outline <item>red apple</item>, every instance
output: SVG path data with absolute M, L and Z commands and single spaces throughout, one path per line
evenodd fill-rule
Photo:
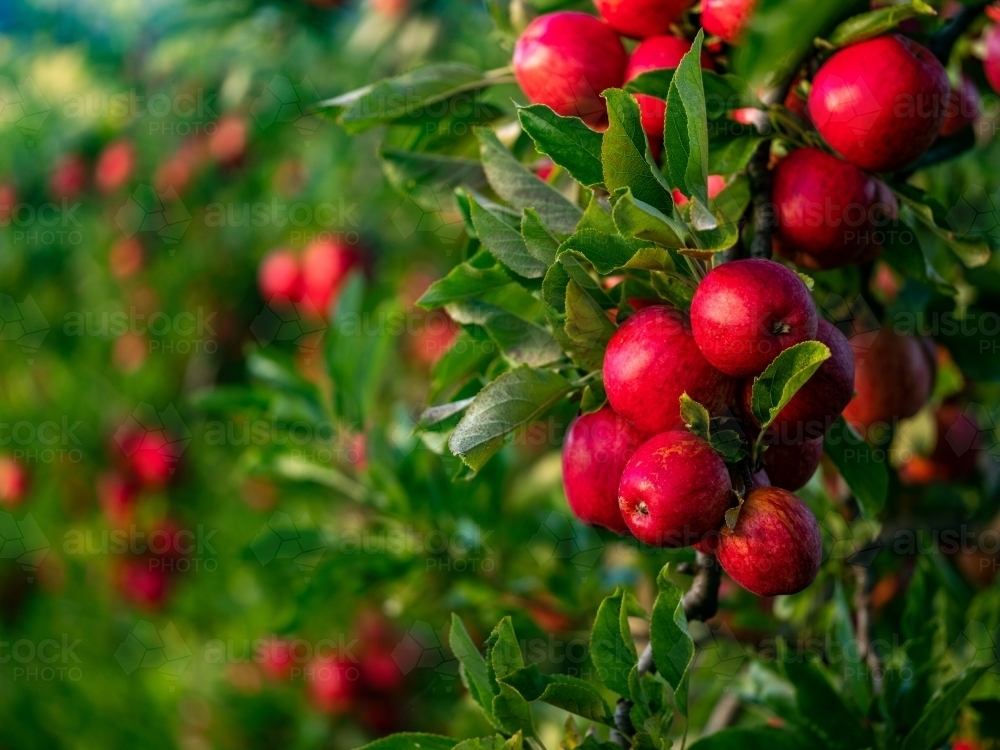
M 298 257 L 291 250 L 284 248 L 270 251 L 261 261 L 258 268 L 258 288 L 263 299 L 269 303 L 276 297 L 283 297 L 292 302 L 297 302 L 301 300 L 303 283 L 302 274 Z
M 629 58 L 625 74 L 625 81 L 630 81 L 643 73 L 660 69 L 674 69 L 679 65 L 682 58 L 691 48 L 691 41 L 664 33 L 665 35 L 646 37 L 635 49 Z M 643 129 L 650 138 L 663 139 L 666 103 L 663 99 L 638 93 L 635 97 L 639 105 Z M 703 52 L 701 56 L 701 68 L 713 70 L 714 65 L 710 57 Z
M 152 610 L 159 608 L 165 601 L 169 588 L 168 574 L 160 567 L 152 564 L 150 559 L 145 557 L 136 557 L 128 560 L 124 563 L 120 572 L 119 587 L 124 597 L 133 604 L 145 609 Z
M 390 652 L 377 648 L 365 653 L 360 660 L 360 673 L 365 686 L 368 690 L 378 693 L 391 693 L 400 687 L 403 681 L 403 674 Z
M 936 373 L 936 364 L 933 353 L 927 342 L 912 336 L 896 334 L 890 327 L 883 327 L 868 348 L 855 348 L 855 395 L 844 410 L 844 418 L 854 426 L 860 426 L 863 434 L 874 425 L 881 423 L 894 426 L 898 420 L 914 416 L 930 398 Z
M 0 183 L 0 226 L 7 226 L 13 215 L 18 202 L 17 192 L 14 186 L 9 183 Z
M 824 442 L 822 436 L 799 443 L 792 443 L 777 441 L 769 445 L 763 454 L 763 460 L 771 485 L 790 491 L 796 491 L 806 484 L 813 476 L 822 458 Z
M 809 98 L 809 110 L 812 121 L 826 141 L 850 162 L 864 169 L 881 172 L 897 170 L 909 164 L 926 151 L 938 135 L 945 118 L 949 84 L 945 69 L 929 50 L 902 35 L 892 34 L 860 42 L 836 52 L 820 69 L 814 79 Z
M 707 360 L 716 368 L 727 374 L 740 377 L 758 375 L 784 350 L 803 341 L 815 339 L 817 331 L 817 314 L 806 283 L 793 271 L 775 262 L 764 259 L 745 259 L 724 263 L 710 271 L 699 285 L 694 295 L 691 308 L 691 326 L 695 340 Z
M 941 405 L 935 414 L 936 434 L 936 444 L 930 456 L 914 456 L 900 468 L 900 477 L 906 484 L 922 484 L 934 481 L 945 481 L 961 479 L 974 471 L 981 451 L 977 441 L 980 431 L 977 420 L 955 403 L 946 403 Z
M 125 185 L 129 180 L 133 172 L 135 164 L 135 152 L 131 143 L 126 140 L 118 140 L 106 147 L 99 157 L 95 169 L 95 184 L 102 193 L 110 193 Z
M 247 127 L 242 117 L 232 114 L 225 114 L 215 123 L 216 127 L 209 137 L 208 144 L 208 150 L 213 159 L 227 165 L 237 162 L 242 156 L 246 147 Z
M 707 190 L 709 199 L 713 199 L 726 188 L 726 179 L 721 175 L 708 175 L 707 180 Z M 679 189 L 674 188 L 672 191 L 672 196 L 675 203 L 680 209 L 689 202 L 689 198 L 682 193 Z
M 994 24 L 984 33 L 985 53 L 983 63 L 984 74 L 987 80 L 995 92 L 1000 93 L 1000 24 Z
M 271 637 L 261 650 L 258 656 L 261 669 L 268 678 L 274 681 L 286 680 L 290 678 L 294 662 L 290 649 L 290 645 L 286 640 Z
M 816 339 L 830 348 L 831 355 L 799 390 L 775 419 L 769 431 L 774 435 L 774 441 L 786 444 L 797 443 L 824 435 L 852 398 L 854 390 L 855 363 L 853 350 L 845 336 L 834 326 L 824 319 L 819 318 Z M 752 411 L 752 380 L 745 380 L 742 386 L 741 403 L 746 418 L 756 424 Z
M 736 44 L 749 23 L 756 5 L 756 0 L 702 0 L 702 6 L 701 23 L 707 33 L 717 36 L 730 44 Z
M 20 461 L 8 455 L 1 455 L 0 460 L 0 505 L 10 508 L 18 506 L 23 500 L 28 490 L 30 483 L 28 471 Z
M 309 692 L 318 709 L 325 713 L 340 714 L 348 712 L 355 697 L 359 672 L 355 663 L 340 657 L 318 658 L 313 661 L 307 671 Z
M 963 74 L 958 89 L 952 89 L 949 93 L 945 120 L 940 132 L 941 136 L 945 137 L 957 134 L 974 123 L 979 113 L 981 101 L 978 90 L 972 79 Z
M 733 530 L 723 525 L 715 552 L 722 568 L 737 583 L 749 591 L 760 596 L 788 595 L 803 590 L 815 580 L 822 558 L 822 542 L 819 526 L 811 510 L 791 492 L 777 487 L 752 489 L 747 495 Z
M 122 238 L 113 245 L 109 253 L 109 266 L 114 276 L 121 280 L 132 277 L 142 269 L 144 254 L 142 244 L 134 237 L 129 238 Z
M 599 127 L 607 123 L 606 102 L 599 96 L 605 89 L 622 86 L 628 57 L 618 36 L 612 28 L 595 17 L 575 11 L 560 11 L 540 16 L 529 24 L 516 43 L 513 56 L 513 66 L 516 79 L 525 95 L 531 102 L 545 104 L 562 116 L 577 116 L 592 127 Z
M 321 314 L 325 317 L 337 295 L 339 288 L 351 271 L 361 265 L 360 254 L 348 245 L 337 241 L 318 240 L 310 244 L 304 252 L 302 262 L 303 292 Z
M 609 406 L 605 406 L 596 412 L 579 416 L 568 428 L 562 450 L 562 467 L 565 492 L 571 511 L 584 523 L 599 525 L 621 534 L 627 533 L 627 526 L 618 505 L 618 487 L 625 467 L 644 437 Z
M 52 196 L 58 199 L 75 197 L 86 187 L 87 179 L 87 164 L 79 154 L 67 154 L 59 159 L 50 177 L 49 184 L 49 189 Z
M 626 467 L 621 479 L 619 490 L 619 503 L 622 514 L 633 535 L 643 543 L 663 547 L 683 547 L 693 545 L 715 531 L 723 524 L 726 510 L 735 503 L 730 477 L 724 461 L 707 442 L 688 431 L 676 430 L 658 434 L 640 446 Z
M 419 326 L 411 342 L 411 351 L 415 359 L 423 365 L 433 365 L 448 351 L 454 342 L 459 332 L 459 327 L 442 311 L 437 311 L 421 316 Z
M 666 33 L 671 26 L 694 0 L 594 0 L 599 13 L 616 32 L 627 37 L 642 39 Z
M 165 484 L 174 472 L 177 460 L 165 435 L 161 430 L 151 432 L 138 432 L 127 435 L 121 439 L 121 448 L 127 459 L 129 467 L 141 484 L 152 487 L 158 487 Z
M 641 432 L 650 435 L 682 426 L 679 399 L 684 392 L 715 414 L 720 411 L 731 401 L 737 383 L 710 365 L 697 346 L 685 316 L 675 309 L 662 304 L 645 308 L 632 315 L 615 333 L 608 344 L 603 364 L 604 383 L 609 402 L 616 412 L 629 421 Z
M 816 148 L 802 148 L 794 151 L 778 163 L 773 172 L 772 200 L 775 204 L 777 224 L 774 236 L 775 248 L 781 255 L 809 268 L 830 269 L 851 263 L 872 250 L 879 251 L 884 240 L 880 235 L 898 208 L 892 194 L 880 187 L 880 183 L 853 165 Z
M 721 531 L 717 530 L 707 534 L 702 540 L 692 545 L 695 550 L 708 554 L 714 554 Z M 764 487 L 768 487 L 773 486 L 765 469 L 761 468 L 751 476 L 751 488 Z

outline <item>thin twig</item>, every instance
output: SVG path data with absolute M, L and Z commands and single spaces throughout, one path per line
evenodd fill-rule
M 868 669 L 872 676 L 873 687 L 875 694 L 880 694 L 882 690 L 881 666 L 878 655 L 871 646 L 870 635 L 870 597 L 868 591 L 868 570 L 866 566 L 855 565 L 856 586 L 854 594 L 854 606 L 856 614 L 856 635 L 859 653 L 865 660 Z
M 718 593 L 721 580 L 721 569 L 714 555 L 696 551 L 696 571 L 690 588 L 684 595 L 681 601 L 682 607 L 688 620 L 695 620 L 706 621 L 715 615 L 718 609 Z
M 723 729 L 730 725 L 736 717 L 740 708 L 740 701 L 735 691 L 731 690 L 721 697 L 713 709 L 702 731 L 702 736 L 707 736 Z

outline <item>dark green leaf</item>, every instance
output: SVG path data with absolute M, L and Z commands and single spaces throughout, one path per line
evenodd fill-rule
M 761 375 L 754 379 L 752 390 L 752 413 L 761 426 L 762 432 L 768 428 L 778 414 L 831 354 L 827 346 L 817 341 L 805 341 L 787 349 L 777 356 Z
M 509 674 L 503 681 L 512 686 L 528 701 L 543 701 L 587 719 L 613 725 L 610 712 L 597 688 L 582 680 L 567 675 L 542 675 L 535 664 Z
M 579 348 L 583 348 L 597 359 L 602 359 L 602 354 L 616 329 L 614 325 L 597 302 L 574 281 L 570 280 L 566 292 L 566 318 L 565 329 L 567 334 Z
M 839 24 L 828 37 L 827 41 L 835 47 L 843 47 L 881 35 L 895 28 L 903 21 L 921 15 L 936 15 L 935 9 L 920 0 L 913 0 L 909 3 L 888 6 L 850 18 Z
M 570 252 L 577 253 L 590 262 L 599 273 L 607 274 L 626 265 L 639 249 L 648 245 L 648 242 L 624 238 L 616 234 L 610 235 L 591 229 L 584 229 L 578 231 L 565 240 L 559 249 L 559 255 Z
M 522 366 L 499 376 L 479 393 L 453 432 L 449 441 L 449 449 L 474 470 L 478 470 L 495 453 L 502 447 L 505 438 L 519 428 L 542 415 L 572 391 L 572 384 L 557 373 Z
M 548 229 L 544 224 L 536 211 L 532 208 L 526 208 L 523 213 L 521 224 L 521 232 L 528 252 L 535 258 L 548 266 L 554 263 L 560 242 Z
M 713 123 L 709 130 L 709 154 L 708 169 L 709 173 L 727 176 L 744 170 L 758 146 L 767 137 L 760 134 L 755 128 L 730 121 L 726 120 Z
M 518 108 L 518 116 L 524 131 L 532 138 L 538 151 L 549 156 L 554 163 L 566 169 L 574 179 L 586 186 L 603 184 L 603 171 L 601 161 L 602 135 L 594 131 L 576 117 L 562 117 L 544 105 L 537 104 Z
M 421 307 L 430 310 L 441 307 L 449 303 L 478 296 L 487 291 L 501 287 L 513 282 L 502 266 L 496 264 L 485 268 L 478 267 L 469 262 L 465 262 L 454 267 L 445 277 L 434 282 L 416 303 Z
M 633 96 L 619 89 L 607 89 L 603 95 L 608 104 L 609 126 L 603 137 L 602 152 L 604 183 L 611 194 L 622 188 L 630 188 L 634 197 L 666 214 L 671 213 L 673 204 L 669 189 L 655 164 L 641 125 L 638 104 Z
M 475 189 L 483 187 L 487 182 L 480 161 L 469 159 L 384 148 L 380 152 L 383 170 L 390 184 L 425 211 L 441 211 L 452 210 L 455 205 L 454 188 L 462 185 Z
M 670 248 L 680 248 L 685 246 L 686 228 L 681 224 L 652 206 L 634 198 L 629 188 L 616 193 L 612 216 L 618 231 L 624 237 L 651 241 Z
M 888 474 L 884 459 L 879 460 L 869 445 L 840 417 L 824 437 L 824 451 L 833 462 L 858 501 L 861 511 L 867 519 L 874 519 L 884 506 L 888 489 Z
M 929 229 L 950 248 L 966 267 L 975 268 L 984 265 L 989 261 L 991 254 L 990 244 L 976 233 L 974 223 L 966 224 L 964 213 L 955 211 L 945 214 L 944 210 L 931 199 L 912 186 L 906 185 L 894 185 L 893 189 L 901 204 L 907 208 L 915 218 Z
M 711 439 L 710 430 L 711 415 L 704 406 L 690 398 L 686 392 L 680 396 L 680 414 L 687 429 L 707 442 Z
M 692 744 L 689 750 L 816 750 L 815 739 L 793 729 L 785 728 L 780 729 L 767 726 L 727 728 L 703 738 Z
M 871 730 L 862 725 L 862 715 L 851 708 L 831 683 L 824 669 L 816 663 L 803 656 L 785 659 L 782 667 L 791 682 L 795 685 L 797 710 L 809 731 L 816 733 L 823 738 L 825 746 L 833 750 L 856 750 L 875 746 Z
M 443 736 L 424 733 L 398 733 L 380 739 L 363 746 L 360 750 L 451 750 L 458 744 L 458 740 Z
M 992 664 L 983 664 L 968 668 L 954 679 L 943 686 L 925 708 L 916 724 L 903 741 L 901 750 L 932 750 L 940 746 L 955 726 L 959 707 L 982 676 L 991 668 Z
M 476 325 L 482 327 L 511 363 L 517 365 L 541 366 L 555 362 L 561 358 L 562 352 L 559 346 L 546 329 L 500 308 L 482 301 L 473 299 L 449 304 L 446 309 L 450 317 L 456 322 L 462 325 Z
M 584 229 L 593 229 L 608 234 L 615 234 L 617 230 L 611 214 L 611 210 L 603 199 L 600 199 L 592 193 L 583 216 L 577 226 L 577 231 Z
M 704 207 L 708 206 L 707 184 L 708 166 L 708 131 L 705 93 L 702 81 L 701 50 L 704 33 L 700 30 L 690 49 L 683 57 L 670 83 L 664 134 L 664 151 L 665 167 L 669 182 Z M 700 228 L 709 229 L 713 228 L 709 223 L 703 226 L 696 224 Z
M 613 595 L 605 599 L 599 607 L 591 635 L 590 648 L 591 658 L 604 684 L 614 692 L 620 695 L 630 695 L 629 675 L 636 666 L 638 661 L 634 643 L 628 628 L 627 617 L 630 609 L 628 600 L 631 596 L 620 586 Z
M 471 216 L 478 237 L 483 246 L 510 269 L 526 278 L 541 278 L 545 273 L 548 265 L 533 256 L 529 251 L 520 230 L 520 215 L 506 208 L 477 195 L 470 199 Z
M 453 612 L 449 637 L 449 645 L 452 652 L 459 661 L 462 681 L 472 697 L 483 710 L 489 720 L 495 724 L 492 713 L 493 689 L 488 678 L 486 661 L 473 642 L 460 618 Z
M 688 671 L 694 659 L 695 647 L 688 630 L 688 624 L 681 602 L 683 591 L 669 579 L 669 565 L 662 568 L 657 578 L 658 593 L 650 617 L 650 642 L 657 671 L 675 691 L 675 701 L 677 708 L 683 715 L 687 715 L 687 689 Z M 682 409 L 685 402 L 682 395 Z M 696 403 L 688 399 L 691 405 Z

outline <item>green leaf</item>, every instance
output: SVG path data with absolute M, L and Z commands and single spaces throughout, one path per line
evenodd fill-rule
M 625 266 L 641 247 L 647 246 L 648 242 L 621 237 L 617 234 L 608 234 L 592 229 L 582 229 L 573 234 L 563 242 L 559 249 L 559 256 L 570 252 L 578 254 L 590 262 L 599 273 L 608 274 L 617 269 Z
M 566 318 L 565 329 L 566 333 L 578 347 L 583 349 L 594 357 L 594 361 L 603 360 L 603 353 L 616 328 L 600 306 L 576 281 L 570 280 L 566 292 Z
M 593 229 L 606 234 L 616 234 L 617 230 L 610 209 L 605 209 L 604 202 L 592 193 L 583 216 L 577 226 L 577 231 L 584 229 Z
M 475 132 L 479 140 L 484 172 L 491 187 L 497 195 L 518 210 L 533 208 L 546 226 L 557 232 L 567 234 L 572 232 L 582 215 L 582 211 L 559 192 L 538 177 L 515 158 L 490 130 L 480 129 Z
M 458 743 L 457 739 L 426 733 L 398 733 L 381 738 L 363 746 L 358 750 L 452 750 Z
M 853 706 L 863 715 L 867 713 L 872 693 L 872 687 L 870 683 L 870 672 L 857 646 L 850 609 L 846 600 L 842 583 L 838 580 L 835 585 L 832 601 L 832 617 L 831 630 L 839 648 L 840 677 L 846 696 L 850 698 Z
M 653 272 L 651 278 L 653 287 L 658 296 L 682 311 L 689 311 L 695 290 L 689 282 L 675 273 Z
M 981 677 L 992 667 L 988 664 L 969 667 L 954 679 L 943 686 L 924 709 L 916 724 L 903 741 L 901 750 L 932 750 L 940 746 L 954 728 L 960 706 Z
M 449 303 L 479 296 L 487 291 L 499 288 L 512 283 L 512 279 L 500 264 L 494 264 L 483 268 L 466 261 L 456 266 L 443 278 L 433 282 L 416 303 L 427 311 L 439 308 Z M 491 261 L 490 255 L 483 254 Z
M 558 361 L 562 356 L 561 348 L 548 330 L 503 309 L 479 300 L 473 299 L 449 304 L 446 308 L 449 316 L 460 325 L 476 325 L 483 328 L 509 361 L 515 365 L 543 366 Z
M 706 105 L 706 113 L 709 120 L 720 119 L 733 110 L 761 106 L 760 102 L 746 82 L 737 76 L 730 74 L 719 74 L 712 71 L 703 69 L 702 74 Z M 655 69 L 641 74 L 625 83 L 624 90 L 633 94 L 643 94 L 667 101 L 671 84 L 676 69 Z
M 464 740 L 455 745 L 453 750 L 503 750 L 505 742 L 504 736 L 497 734 L 492 736 Z
M 708 173 L 727 176 L 744 170 L 761 142 L 765 141 L 768 136 L 761 135 L 755 128 L 730 121 L 721 121 L 709 127 L 709 150 Z
M 510 617 L 503 618 L 493 630 L 487 642 L 486 665 L 490 683 L 496 687 L 496 694 L 493 700 L 493 712 L 502 729 L 511 735 L 518 730 L 530 735 L 534 735 L 534 727 L 530 707 L 524 697 L 512 686 L 503 682 L 508 676 L 524 667 L 520 646 L 517 640 Z
M 538 151 L 550 157 L 554 163 L 566 169 L 574 179 L 586 186 L 594 186 L 603 184 L 603 173 L 601 154 L 603 136 L 590 128 L 579 118 L 560 116 L 544 105 L 536 104 L 518 108 L 518 115 L 522 128 L 533 140 Z
M 599 382 L 594 382 L 585 387 L 581 399 L 580 407 L 581 413 L 586 414 L 594 413 L 604 406 L 607 402 L 607 396 L 603 384 Z
M 486 185 L 486 178 L 479 160 L 433 154 L 426 154 L 384 147 L 379 153 L 386 178 L 395 189 L 404 194 L 424 211 L 436 211 L 453 210 L 455 205 L 454 188 L 465 185 L 475 190 Z
M 449 645 L 452 652 L 459 661 L 461 679 L 471 696 L 482 709 L 492 724 L 497 725 L 492 712 L 494 692 L 488 677 L 486 661 L 471 639 L 461 619 L 453 612 L 449 637 Z
M 570 277 L 564 264 L 560 262 L 549 267 L 542 282 L 542 300 L 550 307 L 560 313 L 565 313 L 565 302 L 566 290 Z
M 580 679 L 564 675 L 542 675 L 535 664 L 508 674 L 503 681 L 512 686 L 528 701 L 541 701 L 570 712 L 587 719 L 613 725 L 611 713 L 597 688 Z
M 918 221 L 922 223 L 949 247 L 967 268 L 976 268 L 986 264 L 991 256 L 990 244 L 974 232 L 975 227 L 974 223 L 967 225 L 965 218 L 966 212 L 954 210 L 948 214 L 935 202 L 918 189 L 908 185 L 893 185 L 893 190 L 902 205 L 906 207 Z M 956 224 L 960 229 L 955 229 Z
M 884 459 L 879 460 L 869 444 L 854 431 L 840 416 L 824 437 L 824 451 L 833 462 L 856 498 L 863 515 L 869 519 L 874 519 L 884 506 L 888 490 L 888 474 Z
M 837 48 L 843 47 L 881 35 L 897 27 L 902 21 L 922 15 L 936 15 L 935 9 L 920 0 L 914 0 L 908 4 L 892 5 L 852 17 L 839 24 L 827 38 L 830 45 Z
M 629 675 L 636 666 L 638 661 L 634 643 L 628 628 L 627 616 L 630 612 L 629 598 L 635 599 L 620 586 L 613 595 L 605 599 L 599 607 L 591 635 L 590 646 L 590 655 L 604 685 L 619 695 L 626 696 L 630 694 Z
M 753 90 L 774 86 L 788 79 L 813 50 L 814 39 L 830 30 L 837 22 L 859 11 L 868 10 L 868 0 L 759 0 L 749 26 L 743 35 L 739 45 L 732 49 L 732 70 L 747 82 Z
M 817 341 L 805 341 L 790 347 L 777 356 L 761 375 L 755 378 L 752 387 L 752 413 L 761 426 L 761 432 L 765 431 L 797 392 L 831 354 L 827 346 Z
M 905 277 L 926 285 L 936 287 L 941 293 L 955 297 L 959 291 L 941 276 L 934 267 L 915 233 L 905 223 L 898 226 L 890 228 L 883 232 L 885 240 L 881 257 L 886 263 Z M 904 208 L 903 215 L 908 212 Z
M 681 224 L 652 206 L 636 199 L 632 194 L 630 189 L 626 188 L 616 193 L 612 216 L 617 230 L 624 237 L 651 241 L 668 248 L 680 248 L 685 246 L 686 228 Z
M 832 685 L 825 671 L 821 666 L 805 657 L 793 658 L 782 661 L 782 669 L 796 688 L 796 706 L 806 728 L 819 735 L 830 750 L 855 750 L 874 746 L 874 740 L 870 730 L 862 725 L 862 715 L 851 708 Z
M 635 198 L 666 214 L 672 211 L 673 204 L 668 185 L 663 180 L 652 156 L 641 124 L 638 104 L 633 96 L 619 89 L 611 88 L 602 93 L 608 104 L 609 126 L 604 135 L 602 146 L 602 157 L 604 182 L 609 192 L 614 193 L 621 188 L 630 188 Z
M 523 366 L 502 374 L 481 390 L 449 438 L 449 449 L 476 472 L 503 446 L 505 438 L 516 430 L 542 415 L 572 391 L 573 385 L 557 373 Z
M 423 66 L 399 75 L 319 103 L 316 108 L 332 110 L 338 123 L 349 133 L 356 134 L 376 126 L 407 116 L 417 116 L 430 105 L 443 101 L 459 94 L 476 90 L 500 82 L 497 77 L 466 64 L 445 62 Z M 449 108 L 443 106 L 442 111 L 447 112 Z
M 667 101 L 664 136 L 665 169 L 669 182 L 702 206 L 707 208 L 709 201 L 707 192 L 708 158 L 708 131 L 705 93 L 702 81 L 701 51 L 704 34 L 700 29 L 690 50 L 684 55 L 671 81 Z M 706 224 L 697 228 L 712 229 L 711 224 Z
M 554 263 L 560 242 L 548 229 L 544 224 L 534 208 L 525 208 L 522 215 L 521 226 L 521 232 L 528 252 L 535 258 L 549 267 Z
M 520 230 L 520 215 L 481 196 L 470 197 L 471 217 L 478 237 L 483 246 L 506 266 L 516 273 L 527 278 L 540 278 L 546 273 L 547 265 L 533 256 L 529 251 Z
M 658 672 L 674 690 L 676 707 L 683 715 L 687 716 L 687 687 L 688 673 L 694 658 L 695 647 L 688 630 L 688 624 L 681 602 L 683 591 L 669 579 L 669 565 L 665 565 L 658 574 L 657 580 L 658 592 L 650 617 L 650 640 L 654 661 Z M 685 396 L 681 396 L 682 408 Z M 696 403 L 688 399 L 691 404 Z
M 520 732 L 530 736 L 535 734 L 534 725 L 529 703 L 512 687 L 505 683 L 499 683 L 499 693 L 493 698 L 493 712 L 502 729 L 509 734 Z
M 687 429 L 707 442 L 711 439 L 710 432 L 711 417 L 708 411 L 704 406 L 690 398 L 686 392 L 680 396 L 680 414 Z

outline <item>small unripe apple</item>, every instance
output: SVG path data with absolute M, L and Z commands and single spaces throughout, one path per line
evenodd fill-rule
M 691 48 L 691 41 L 674 36 L 665 34 L 644 39 L 635 49 L 629 58 L 624 81 L 630 81 L 643 73 L 660 69 L 674 69 L 679 65 L 682 58 Z M 643 129 L 650 138 L 663 139 L 666 103 L 663 99 L 643 94 L 634 95 L 640 107 L 640 115 Z M 713 70 L 714 65 L 710 57 L 703 52 L 701 56 L 701 68 Z
M 135 164 L 135 149 L 128 140 L 119 140 L 106 147 L 99 157 L 95 167 L 94 179 L 96 185 L 101 192 L 110 193 L 125 185 L 132 175 Z
M 326 317 L 339 291 L 341 285 L 352 270 L 362 265 L 359 253 L 348 245 L 334 240 L 318 240 L 311 243 L 304 252 L 302 260 L 302 283 L 304 296 L 309 298 L 320 314 Z
M 799 443 L 775 442 L 769 445 L 763 454 L 763 460 L 771 485 L 790 491 L 796 491 L 806 484 L 812 477 L 819 465 L 823 452 L 824 441 L 822 436 Z
M 258 288 L 263 299 L 268 302 L 277 297 L 283 297 L 294 303 L 300 301 L 302 293 L 303 282 L 299 259 L 290 249 L 280 248 L 270 252 L 261 260 L 258 270 Z
M 855 363 L 853 350 L 845 336 L 834 326 L 821 317 L 818 321 L 816 340 L 824 344 L 830 349 L 831 355 L 798 391 L 776 417 L 769 429 L 776 442 L 791 444 L 823 436 L 850 401 L 854 392 Z M 756 424 L 752 411 L 752 389 L 753 381 L 748 379 L 742 384 L 741 403 L 746 418 Z
M 864 433 L 877 423 L 893 426 L 898 420 L 914 416 L 928 400 L 932 392 L 936 371 L 932 345 L 927 341 L 913 336 L 896 334 L 890 327 L 883 327 L 868 348 L 855 348 L 855 395 L 844 410 L 843 417 L 853 425 L 859 425 Z
M 945 137 L 957 134 L 974 123 L 979 113 L 981 101 L 978 90 L 972 79 L 963 74 L 958 88 L 950 90 L 946 111 L 946 116 L 940 132 L 941 136 Z
M 712 413 L 718 413 L 730 402 L 735 392 L 736 382 L 712 366 L 699 349 L 684 316 L 674 308 L 656 304 L 636 312 L 613 335 L 606 350 L 603 365 L 604 383 L 609 402 L 616 412 L 631 422 L 642 433 L 651 435 L 684 425 L 680 413 L 680 396 L 685 392 Z
M 1000 22 L 991 26 L 984 35 L 985 51 L 983 66 L 985 77 L 995 92 L 1000 93 Z
M 347 712 L 355 698 L 360 671 L 353 662 L 338 656 L 330 658 L 318 658 L 313 661 L 308 669 L 309 685 L 309 692 L 318 709 L 325 713 L 340 714 Z
M 641 39 L 666 33 L 673 22 L 677 20 L 687 7 L 692 4 L 692 0 L 594 0 L 599 13 L 615 31 L 624 36 Z
M 691 327 L 697 345 L 709 363 L 722 372 L 739 377 L 758 375 L 784 350 L 803 341 L 815 339 L 817 331 L 817 314 L 809 291 L 804 282 L 795 272 L 780 264 L 766 259 L 745 259 L 724 263 L 710 271 L 699 285 L 693 297 L 691 309 Z
M 49 189 L 52 196 L 58 199 L 76 197 L 87 185 L 87 164 L 79 154 L 67 154 L 59 159 L 50 177 L 49 184 Z
M 628 530 L 618 505 L 618 487 L 625 467 L 644 437 L 609 406 L 605 406 L 596 412 L 582 415 L 575 419 L 567 431 L 562 449 L 563 484 L 568 503 L 575 516 L 585 523 L 599 525 L 621 534 Z
M 28 471 L 23 464 L 12 456 L 2 455 L 0 459 L 0 505 L 10 508 L 18 506 L 24 499 L 27 493 L 30 482 Z
M 525 95 L 533 103 L 545 104 L 562 116 L 577 116 L 593 128 L 606 126 L 607 119 L 606 102 L 599 96 L 604 90 L 622 86 L 628 57 L 617 34 L 609 25 L 590 15 L 573 11 L 560 11 L 540 16 L 528 25 L 516 43 L 513 56 L 513 67 L 516 79 Z
M 208 144 L 208 149 L 213 159 L 223 164 L 230 165 L 238 161 L 242 156 L 246 147 L 247 127 L 242 117 L 232 114 L 225 114 L 215 124 L 216 128 L 209 137 Z
M 853 165 L 816 148 L 802 148 L 794 151 L 778 163 L 773 172 L 772 200 L 775 204 L 777 225 L 774 237 L 776 250 L 783 256 L 808 268 L 829 269 L 852 263 L 871 250 L 881 250 L 879 233 L 896 214 L 898 207 L 892 194 L 880 187 L 880 183 Z
M 719 37 L 730 44 L 736 44 L 749 23 L 756 5 L 757 0 L 702 0 L 701 23 L 706 32 Z
M 867 170 L 880 172 L 897 170 L 909 164 L 926 151 L 938 135 L 945 118 L 949 84 L 945 69 L 928 49 L 897 33 L 860 42 L 836 52 L 820 69 L 814 78 L 809 98 L 809 110 L 812 121 L 826 141 L 850 162 Z
M 733 530 L 723 525 L 716 549 L 716 555 L 723 570 L 737 583 L 749 591 L 760 596 L 789 595 L 803 590 L 815 580 L 822 560 L 822 542 L 819 526 L 811 510 L 795 494 L 777 487 L 752 489 L 747 495 Z
M 656 435 L 640 446 L 624 471 L 619 488 L 619 503 L 622 514 L 633 535 L 643 543 L 661 547 L 680 547 L 691 546 L 717 530 L 724 522 L 726 510 L 736 503 L 728 469 L 719 454 L 703 439 L 685 430 L 673 430 Z

